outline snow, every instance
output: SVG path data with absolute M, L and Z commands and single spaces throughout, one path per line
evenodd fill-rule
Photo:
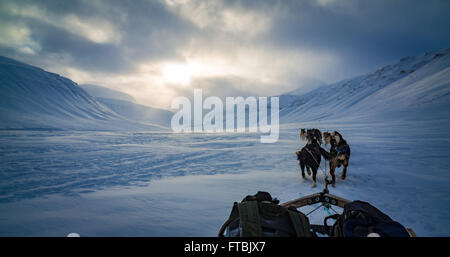
M 140 123 L 158 125 L 168 128 L 170 128 L 171 120 L 174 113 L 170 111 L 141 105 L 126 101 L 116 99 L 97 97 L 96 98 L 97 101 L 103 104 L 118 114 L 129 119 Z
M 101 86 L 89 84 L 80 84 L 79 86 L 84 90 L 90 95 L 94 97 L 99 97 L 103 98 L 114 99 L 131 102 L 135 103 L 135 100 L 131 95 L 111 89 Z
M 431 106 L 434 111 L 427 113 L 435 118 L 448 117 L 450 113 L 448 106 L 450 95 L 449 83 L 450 49 L 444 49 L 417 56 L 404 58 L 399 62 L 382 68 L 373 73 L 321 87 L 297 98 L 292 98 L 291 94 L 282 95 L 279 99 L 285 99 L 284 103 L 280 104 L 282 121 L 287 122 L 322 120 L 335 120 L 342 116 L 346 119 L 373 121 L 378 120 L 389 120 L 402 119 L 406 115 L 413 116 L 421 112 L 422 107 L 426 109 Z
M 216 236 L 220 227 L 229 215 L 233 203 L 259 191 L 268 191 L 283 202 L 322 190 L 324 175 L 320 169 L 318 173 L 318 188 L 311 188 L 312 178 L 302 179 L 295 153 L 306 143 L 299 140 L 299 128 L 317 128 L 323 131 L 339 131 L 350 145 L 352 152 L 346 180 L 339 180 L 340 168 L 335 188 L 330 188 L 330 193 L 352 200 L 366 200 L 407 227 L 411 227 L 420 236 L 450 236 L 450 177 L 449 173 L 450 139 L 446 135 L 450 127 L 449 102 L 449 50 L 440 50 L 419 56 L 404 58 L 400 62 L 383 68 L 373 73 L 316 89 L 282 103 L 280 137 L 277 143 L 261 145 L 259 133 L 173 133 L 169 131 L 139 130 L 134 127 L 130 130 L 91 131 L 81 130 L 0 130 L 0 236 L 66 236 L 71 233 L 87 236 Z M 108 119 L 122 119 L 120 115 L 87 95 L 83 103 L 91 102 L 89 113 L 97 113 Z M 319 210 L 309 216 L 312 223 L 322 224 L 327 212 Z M 75 112 L 84 118 L 86 107 Z M 29 111 L 19 108 L 16 114 Z M 18 76 L 28 76 L 23 70 Z M 302 209 L 306 214 L 312 207 Z M 5 118 L 3 110 L 1 118 L 3 124 Z M 22 94 L 28 95 L 24 87 Z
M 139 123 L 150 124 L 150 125 L 155 124 L 165 127 L 170 127 L 171 119 L 174 113 L 170 111 L 138 104 L 134 102 L 134 98 L 127 94 L 100 86 L 90 85 L 79 85 L 98 101 L 116 113 L 122 116 Z
M 57 74 L 47 72 L 39 68 L 24 64 L 5 57 L 0 57 L 0 129 L 25 129 L 78 130 L 126 130 L 135 129 L 162 130 L 161 126 L 154 124 L 141 124 L 121 116 L 97 101 L 74 82 Z
M 303 94 L 307 93 L 315 89 L 326 85 L 324 82 L 314 79 L 303 78 L 298 88 L 287 93 L 286 94 L 286 95 L 299 96 Z
M 0 137 L 2 168 L 0 210 L 0 236 L 63 236 L 73 232 L 85 236 L 214 236 L 229 214 L 233 202 L 258 191 L 267 191 L 284 202 L 301 196 L 320 191 L 323 184 L 323 173 L 318 171 L 318 188 L 311 188 L 311 179 L 302 180 L 294 153 L 302 144 L 299 140 L 296 126 L 286 124 L 283 128 L 279 143 L 260 146 L 258 134 L 177 134 L 152 132 L 144 133 L 119 133 L 2 131 Z M 419 236 L 449 236 L 450 223 L 448 208 L 450 201 L 450 178 L 448 174 L 449 139 L 440 136 L 447 130 L 436 121 L 428 124 L 409 122 L 401 122 L 389 127 L 384 124 L 358 124 L 342 125 L 330 124 L 328 128 L 339 129 L 343 134 L 353 149 L 346 181 L 337 180 L 336 188 L 330 188 L 332 193 L 348 199 L 369 201 L 405 226 L 412 227 Z M 320 224 L 327 213 L 321 211 L 309 218 L 313 223 Z M 325 128 L 329 125 L 313 123 L 302 123 L 297 126 Z

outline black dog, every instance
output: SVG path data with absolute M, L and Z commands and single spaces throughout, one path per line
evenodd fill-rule
M 320 147 L 320 151 L 322 155 L 327 160 L 329 160 L 330 173 L 332 177 L 332 185 L 335 186 L 335 169 L 343 166 L 343 169 L 341 177 L 342 181 L 346 178 L 347 168 L 349 163 L 350 153 L 351 155 L 350 147 L 344 139 L 341 134 L 336 131 L 330 134 L 330 146 L 331 144 L 330 152 L 328 152 L 324 149 Z
M 307 140 L 307 136 L 309 135 L 310 137 L 315 139 L 321 146 L 322 142 L 322 134 L 320 130 L 316 129 L 312 128 L 314 129 L 301 129 L 300 134 L 301 141 L 302 140 Z
M 302 177 L 305 178 L 304 170 L 306 166 L 308 175 L 311 175 L 311 169 L 312 173 L 313 182 L 312 186 L 315 187 L 317 186 L 316 179 L 317 171 L 320 165 L 321 157 L 321 148 L 315 137 L 309 132 L 306 137 L 307 137 L 308 141 L 306 145 L 299 151 L 296 152 L 297 160 L 299 160 L 299 164 L 302 172 Z

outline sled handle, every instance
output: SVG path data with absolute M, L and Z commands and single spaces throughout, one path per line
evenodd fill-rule
M 416 233 L 414 232 L 412 228 L 406 228 L 406 230 L 410 236 L 411 237 L 417 237 Z
M 287 207 L 291 207 L 298 208 L 308 205 L 310 205 L 318 203 L 327 203 L 343 208 L 345 204 L 346 204 L 352 201 L 330 194 L 325 193 L 318 193 L 306 196 L 286 202 L 280 205 Z

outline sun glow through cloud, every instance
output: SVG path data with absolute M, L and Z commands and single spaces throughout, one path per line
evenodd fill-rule
M 162 68 L 162 76 L 164 83 L 169 84 L 176 84 L 186 86 L 190 84 L 194 77 L 208 77 L 213 76 L 222 75 L 226 74 L 227 70 L 223 67 L 217 67 L 217 63 L 214 62 L 208 63 L 199 62 L 195 60 L 189 60 L 185 63 L 166 63 Z
M 185 86 L 189 85 L 192 76 L 193 71 L 192 67 L 186 64 L 178 64 L 173 63 L 169 64 L 166 64 L 163 69 L 163 79 L 165 83 L 175 84 L 179 84 Z

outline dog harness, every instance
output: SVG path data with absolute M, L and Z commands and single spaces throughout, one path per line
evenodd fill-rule
M 338 147 L 335 148 L 338 154 L 344 154 L 348 152 L 349 151 L 349 147 L 350 146 L 346 145 L 345 146 L 339 149 Z

